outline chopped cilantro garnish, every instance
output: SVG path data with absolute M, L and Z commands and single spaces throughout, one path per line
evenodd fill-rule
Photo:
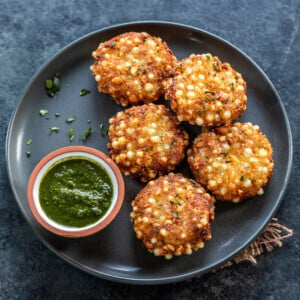
M 52 127 L 49 127 L 49 130 L 53 132 L 57 132 L 55 133 L 59 132 L 59 127 L 54 126 L 50 126 Z
M 48 110 L 42 109 L 39 111 L 40 116 L 45 116 L 48 112 Z
M 83 96 L 88 94 L 92 92 L 91 91 L 86 89 L 82 89 L 80 92 L 80 96 Z
M 99 128 L 100 126 L 100 131 L 103 136 L 106 136 L 108 134 L 109 128 L 104 125 L 105 124 L 100 124 Z
M 73 141 L 75 137 L 75 132 L 74 128 L 70 128 L 69 131 L 69 135 L 70 141 Z
M 59 74 L 55 74 L 52 78 L 46 80 L 45 83 L 45 87 L 47 91 L 48 96 L 53 97 L 60 91 L 60 85 Z
M 66 123 L 71 123 L 75 121 L 76 120 L 76 116 L 73 115 L 69 117 L 66 121 Z
M 92 131 L 92 128 L 90 127 L 85 131 L 84 132 L 82 136 L 83 140 L 83 141 L 87 140 L 87 139 L 90 135 Z

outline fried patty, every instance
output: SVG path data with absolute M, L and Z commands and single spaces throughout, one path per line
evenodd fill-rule
M 267 183 L 271 177 L 273 168 L 272 147 L 266 136 L 260 131 L 259 126 L 248 123 L 235 123 L 230 125 L 217 128 L 199 134 L 194 141 L 192 146 L 188 151 L 188 162 L 196 180 L 205 187 L 219 200 L 239 202 L 245 198 L 263 194 L 263 188 Z
M 133 177 L 138 177 L 143 181 L 147 181 L 164 174 L 174 170 L 177 164 L 184 158 L 186 148 L 188 144 L 188 135 L 181 127 L 177 119 L 169 109 L 163 105 L 147 104 L 139 106 L 135 106 L 118 113 L 109 120 L 110 125 L 108 134 L 109 138 L 108 148 L 111 158 L 115 161 L 122 172 Z
M 246 91 L 246 84 L 240 73 L 234 70 L 229 63 L 220 61 L 217 57 L 210 54 L 195 55 L 193 54 L 178 63 L 177 74 L 169 80 L 167 92 L 165 96 L 170 102 L 171 107 L 180 121 L 186 121 L 193 125 L 206 126 L 216 126 L 227 125 L 240 116 L 245 111 L 247 102 Z
M 123 106 L 153 103 L 159 99 L 165 92 L 165 82 L 167 78 L 174 75 L 175 67 L 177 60 L 167 45 L 161 38 L 152 36 L 145 32 L 129 32 L 117 36 L 100 44 L 97 49 L 91 54 L 95 60 L 91 68 L 93 74 L 97 83 L 99 91 L 108 94 L 119 104 Z
M 204 248 L 204 241 L 211 239 L 211 222 L 214 218 L 214 198 L 206 192 L 200 184 L 179 174 L 170 173 L 166 176 L 162 176 L 155 180 L 149 182 L 137 195 L 132 204 L 133 209 L 131 215 L 134 230 L 138 239 L 142 239 L 144 246 L 152 253 L 157 256 L 165 256 L 168 260 L 175 255 L 190 254 L 200 248 Z

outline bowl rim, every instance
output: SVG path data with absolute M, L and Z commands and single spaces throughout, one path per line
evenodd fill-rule
M 75 146 L 68 146 L 57 149 L 45 155 L 37 164 L 34 168 L 29 178 L 27 186 L 27 200 L 31 212 L 40 225 L 52 233 L 65 237 L 76 238 L 91 235 L 101 230 L 110 224 L 117 215 L 123 203 L 125 191 L 125 186 L 122 174 L 113 160 L 104 153 L 94 148 L 85 146 L 73 145 Z M 111 169 L 116 181 L 116 199 L 110 212 L 104 218 L 99 220 L 93 224 L 88 225 L 77 230 L 65 230 L 47 222 L 41 215 L 36 206 L 34 195 L 34 187 L 38 176 L 46 164 L 53 160 L 53 163 L 57 162 L 56 157 L 62 156 L 62 160 L 64 154 L 72 153 L 72 152 L 76 153 L 76 157 L 81 156 L 81 152 L 83 157 L 87 154 L 94 156 L 106 163 L 107 167 Z M 51 168 L 52 164 L 50 164 L 44 173 L 45 174 L 49 168 Z M 103 169 L 106 169 L 105 165 Z

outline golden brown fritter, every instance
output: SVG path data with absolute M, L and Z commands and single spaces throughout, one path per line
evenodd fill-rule
M 214 198 L 206 192 L 200 184 L 179 174 L 170 173 L 166 176 L 162 176 L 155 180 L 149 182 L 138 194 L 132 203 L 133 210 L 130 216 L 138 239 L 142 239 L 144 246 L 152 253 L 157 256 L 165 256 L 168 260 L 175 255 L 190 254 L 200 248 L 204 248 L 204 241 L 211 239 L 211 221 L 214 220 Z
M 246 91 L 246 84 L 241 75 L 232 68 L 229 63 L 222 63 L 217 57 L 210 54 L 194 55 L 184 59 L 178 63 L 177 74 L 173 78 L 169 79 L 167 92 L 165 97 L 169 100 L 172 110 L 176 113 L 179 120 L 189 122 L 190 124 L 202 126 L 217 126 L 226 125 L 236 119 L 245 111 L 247 102 Z
M 176 117 L 164 105 L 146 104 L 141 106 L 135 106 L 118 113 L 109 120 L 110 125 L 109 130 L 109 140 L 108 147 L 111 158 L 115 161 L 122 172 L 133 177 L 137 177 L 144 181 L 148 181 L 158 176 L 174 170 L 176 165 L 184 158 L 186 148 L 188 144 L 188 135 L 181 127 Z
M 245 198 L 263 194 L 263 188 L 271 177 L 273 168 L 272 147 L 266 136 L 262 134 L 258 126 L 250 123 L 235 123 L 230 125 L 213 129 L 199 134 L 194 141 L 192 146 L 188 151 L 188 162 L 195 178 L 215 196 L 217 200 L 221 200 L 239 202 Z
M 129 105 L 145 104 L 157 101 L 165 93 L 165 80 L 174 74 L 174 70 L 177 60 L 167 45 L 161 38 L 152 36 L 145 32 L 129 32 L 117 36 L 100 44 L 92 54 L 95 61 L 91 68 L 93 74 L 97 83 L 99 91 L 108 94 L 119 104 L 125 107 Z

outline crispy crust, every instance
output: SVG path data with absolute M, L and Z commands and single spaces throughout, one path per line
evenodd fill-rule
M 119 113 L 110 119 L 109 138 L 108 148 L 111 157 L 115 161 L 122 172 L 133 177 L 138 177 L 143 181 L 153 180 L 157 175 L 161 175 L 174 170 L 176 165 L 184 158 L 186 148 L 188 144 L 188 135 L 181 127 L 176 117 L 164 105 L 146 104 L 145 105 L 132 107 L 124 111 Z
M 177 114 L 179 121 L 186 121 L 193 125 L 206 126 L 219 126 L 228 124 L 239 117 L 245 111 L 247 102 L 246 91 L 246 84 L 240 73 L 236 72 L 227 62 L 222 63 L 217 57 L 210 54 L 194 55 L 184 59 L 178 63 L 177 74 L 173 78 L 169 79 L 167 92 L 165 96 L 170 102 L 171 108 Z
M 145 32 L 129 32 L 117 36 L 100 44 L 99 46 L 92 54 L 95 61 L 91 68 L 91 70 L 96 79 L 99 91 L 108 94 L 119 104 L 125 107 L 129 105 L 134 105 L 151 103 L 156 101 L 165 93 L 165 80 L 174 75 L 175 67 L 177 60 L 167 45 L 161 38 L 152 36 Z
M 157 256 L 165 256 L 168 260 L 175 255 L 190 254 L 200 248 L 203 248 L 205 241 L 211 239 L 211 226 L 210 222 L 214 219 L 214 198 L 205 191 L 202 186 L 193 180 L 184 177 L 183 175 L 170 173 L 166 176 L 162 176 L 155 180 L 149 182 L 138 194 L 132 203 L 133 209 L 131 214 L 131 218 L 137 238 L 141 239 L 145 247 L 152 253 Z
M 263 188 L 267 183 L 271 177 L 274 163 L 272 156 L 273 151 L 271 145 L 266 136 L 262 134 L 258 126 L 250 123 L 235 123 L 230 125 L 213 129 L 199 134 L 194 141 L 192 146 L 188 151 L 188 162 L 195 178 L 199 182 L 204 186 L 219 200 L 239 202 L 245 198 L 263 194 Z

